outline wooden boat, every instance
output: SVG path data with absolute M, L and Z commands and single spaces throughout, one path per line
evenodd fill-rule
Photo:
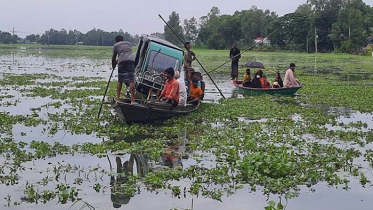
M 179 71 L 181 78 L 185 76 L 182 68 L 184 53 L 180 48 L 165 40 L 149 35 L 141 35 L 135 58 L 135 86 L 137 93 L 144 95 L 148 99 L 150 99 L 164 89 L 165 79 L 160 75 L 169 67 L 173 67 L 175 71 Z M 187 114 L 198 109 L 200 105 L 190 105 L 173 107 L 169 104 L 162 102 L 157 102 L 154 100 L 146 100 L 144 99 L 136 100 L 137 105 L 131 105 L 129 98 L 124 98 L 117 102 L 110 98 L 108 102 L 115 111 L 118 117 L 123 121 L 129 123 L 151 123 L 155 121 L 160 121 L 168 119 L 172 117 Z
M 159 102 L 152 100 L 135 100 L 139 104 L 131 105 L 130 100 L 131 99 L 125 98 L 117 102 L 111 99 L 111 105 L 114 110 L 119 118 L 123 121 L 129 123 L 151 123 L 157 121 L 161 121 L 166 120 L 172 117 L 178 116 L 185 115 L 198 109 L 200 105 L 200 103 L 196 105 L 187 104 L 185 107 L 183 106 L 172 107 L 172 105 L 164 102 Z
M 243 87 L 242 85 L 242 81 L 240 80 L 234 80 L 233 83 L 240 93 L 250 95 L 259 95 L 263 94 L 278 95 L 294 95 L 302 86 L 286 88 L 257 88 Z

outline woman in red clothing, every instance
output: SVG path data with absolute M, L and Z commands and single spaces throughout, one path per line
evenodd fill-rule
M 262 88 L 270 88 L 271 86 L 269 82 L 268 83 L 266 75 L 263 75 L 262 79 L 263 77 L 263 81 Z

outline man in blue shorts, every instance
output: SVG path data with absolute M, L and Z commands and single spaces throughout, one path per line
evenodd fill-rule
M 119 35 L 115 37 L 115 42 L 116 42 L 113 47 L 112 66 L 114 70 L 116 66 L 118 63 L 118 76 L 117 89 L 116 100 L 119 101 L 123 82 L 128 86 L 129 83 L 131 98 L 131 104 L 135 104 L 135 95 L 134 78 L 135 64 L 134 60 L 135 60 L 134 56 L 132 54 L 132 47 L 131 43 L 127 41 L 123 41 L 123 37 Z

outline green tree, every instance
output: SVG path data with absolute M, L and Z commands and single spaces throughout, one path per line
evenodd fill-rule
M 222 42 L 223 45 L 218 48 L 218 49 L 229 48 L 232 44 L 234 41 L 238 41 L 240 40 L 242 36 L 241 25 L 241 21 L 238 15 L 232 15 L 234 16 L 228 15 L 222 15 L 220 18 L 219 23 L 220 23 L 217 30 L 220 35 Z
M 309 26 L 305 40 L 305 44 L 306 52 L 310 52 L 310 50 L 315 51 L 314 45 L 315 41 L 315 14 L 312 8 L 311 4 L 302 4 L 300 5 L 299 5 L 295 12 L 302 14 L 306 16 L 309 22 L 307 25 Z
M 297 12 L 287 14 L 282 17 L 278 18 L 279 19 L 272 24 L 273 30 L 276 30 L 271 39 L 273 44 L 280 46 L 282 48 L 284 48 L 290 44 L 298 45 L 298 50 L 306 50 L 306 46 L 307 42 L 306 42 L 309 31 L 310 30 L 311 22 L 308 17 L 308 16 L 298 12 Z
M 188 20 L 186 18 L 184 21 L 184 27 L 185 39 L 189 41 L 195 42 L 197 38 L 198 35 L 197 20 L 193 17 Z
M 198 36 L 198 42 L 202 44 L 206 44 L 208 48 L 219 49 L 221 48 L 220 43 L 217 42 L 216 39 L 222 40 L 222 39 L 221 35 L 215 33 L 218 33 L 218 28 L 220 24 L 219 19 L 220 21 L 220 11 L 218 7 L 212 7 L 210 11 L 207 15 L 208 16 L 202 16 L 200 19 L 200 30 Z
M 244 39 L 246 43 L 252 43 L 255 38 L 260 37 L 266 37 L 269 33 L 271 25 L 271 23 L 277 19 L 277 15 L 274 13 L 272 13 L 268 10 L 264 11 L 260 9 L 259 9 L 255 6 L 253 6 L 250 10 L 246 10 L 242 11 L 240 15 L 241 17 L 241 30 L 243 35 L 243 39 Z
M 318 37 L 317 42 L 319 50 L 325 52 L 334 50 L 333 43 L 329 35 L 331 34 L 332 28 L 333 23 L 337 21 L 340 8 L 342 7 L 344 0 L 309 0 L 310 4 L 315 12 L 315 18 L 314 25 L 316 28 L 316 32 Z
M 339 12 L 338 19 L 333 25 L 332 30 L 330 36 L 336 49 L 338 49 L 344 52 L 352 53 L 353 52 L 358 52 L 364 47 L 366 40 L 367 36 L 371 33 L 370 26 L 372 26 L 372 23 L 366 22 L 364 21 L 365 17 L 369 16 L 370 12 L 370 7 L 366 5 L 360 0 L 352 0 L 345 2 Z
M 0 30 L 0 43 L 9 44 L 12 42 L 13 38 L 11 34 L 7 32 L 1 32 Z
M 166 40 L 176 45 L 181 45 L 180 41 L 177 37 L 178 35 L 181 39 L 183 36 L 183 30 L 181 26 L 180 25 L 180 21 L 179 14 L 174 11 L 173 11 L 169 17 L 169 19 L 167 22 L 171 29 L 166 25 L 165 27 L 164 25 L 164 36 Z M 177 35 L 177 36 L 171 31 L 173 30 Z
M 26 36 L 26 40 L 29 40 L 31 42 L 37 42 L 40 37 L 39 35 L 31 34 Z
M 203 16 L 199 18 L 200 22 L 199 27 L 200 25 L 200 27 L 197 39 L 197 43 L 204 45 L 208 42 L 207 41 L 213 32 L 211 31 L 213 30 L 208 27 L 208 16 Z

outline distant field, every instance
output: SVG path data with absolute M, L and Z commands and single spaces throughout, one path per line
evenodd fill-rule
M 241 71 L 245 71 L 243 65 L 249 61 L 260 61 L 265 65 L 267 73 L 273 73 L 276 71 L 284 72 L 290 63 L 294 62 L 297 66 L 298 70 L 306 73 L 310 72 L 315 73 L 325 73 L 334 72 L 340 74 L 350 74 L 373 73 L 373 58 L 368 56 L 359 56 L 346 54 L 324 53 L 320 53 L 316 54 L 312 53 L 274 52 L 265 52 L 247 51 L 242 54 L 240 61 Z M 34 44 L 17 44 L 16 46 L 0 44 L 0 54 L 21 53 L 27 49 L 27 54 L 48 56 L 55 57 L 83 57 L 97 59 L 111 59 L 112 47 L 108 46 L 63 45 L 50 45 L 50 46 Z M 226 62 L 228 62 L 214 72 L 226 72 L 230 70 L 229 54 L 228 50 L 193 49 L 202 65 L 209 71 L 213 70 L 217 67 Z M 202 70 L 196 61 L 192 65 L 197 69 Z M 137 48 L 135 46 L 132 51 L 135 53 Z

